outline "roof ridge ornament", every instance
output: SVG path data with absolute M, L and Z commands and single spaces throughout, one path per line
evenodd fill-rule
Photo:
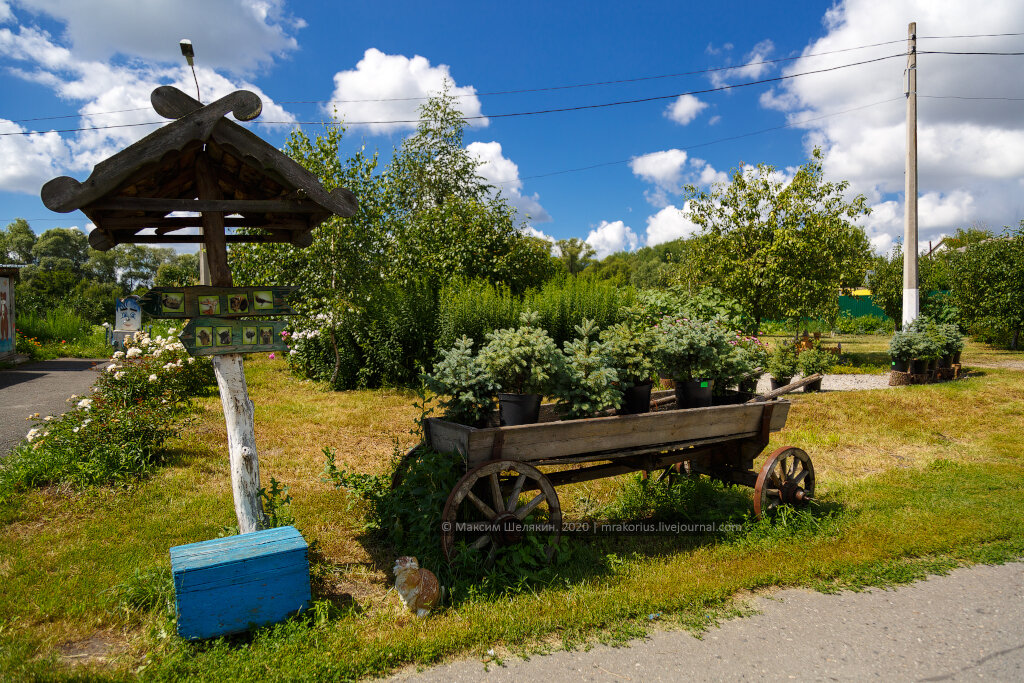
M 250 91 L 244 90 L 235 91 L 208 105 L 203 104 L 174 86 L 161 86 L 152 91 L 150 99 L 154 110 L 164 118 L 180 119 L 201 109 L 211 109 L 218 112 L 217 119 L 231 112 L 238 121 L 252 121 L 262 113 L 262 102 L 259 96 Z

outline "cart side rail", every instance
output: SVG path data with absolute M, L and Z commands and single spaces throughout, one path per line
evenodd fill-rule
M 548 461 L 595 453 L 609 453 L 612 458 L 616 450 L 628 451 L 647 446 L 662 445 L 666 448 L 678 448 L 694 443 L 705 443 L 751 437 L 762 434 L 762 417 L 766 406 L 762 404 L 745 404 L 533 424 L 508 427 L 478 429 L 434 418 L 428 420 L 428 440 L 435 450 L 460 453 L 473 466 L 494 459 L 503 458 L 526 462 L 542 460 Z M 772 402 L 770 432 L 776 432 L 784 428 L 790 407 L 789 401 Z

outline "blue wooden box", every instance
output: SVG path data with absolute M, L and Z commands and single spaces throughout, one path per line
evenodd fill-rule
M 311 598 L 307 543 L 294 527 L 289 526 L 173 547 L 169 550 L 175 587 L 178 635 L 188 639 L 209 638 L 247 630 L 253 626 L 275 623 L 308 607 Z

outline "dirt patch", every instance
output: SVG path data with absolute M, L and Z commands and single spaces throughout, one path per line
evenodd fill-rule
M 113 659 L 127 651 L 127 643 L 119 636 L 110 632 L 98 632 L 85 639 L 70 641 L 61 645 L 58 649 L 59 660 L 68 665 L 108 665 Z
M 1013 370 L 1024 371 L 1024 360 L 1001 360 L 1003 361 L 979 362 L 972 362 L 968 365 L 972 368 L 1012 369 Z

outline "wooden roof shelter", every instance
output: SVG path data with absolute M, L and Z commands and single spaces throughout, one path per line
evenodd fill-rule
M 91 247 L 105 251 L 120 243 L 181 243 L 206 241 L 210 251 L 216 251 L 215 243 L 223 239 L 223 227 L 260 228 L 260 234 L 228 235 L 225 242 L 285 242 L 307 247 L 312 241 L 311 230 L 334 214 L 344 217 L 354 216 L 358 203 L 353 193 L 343 187 L 327 192 L 312 173 L 250 131 L 226 118 L 229 111 L 240 121 L 254 120 L 262 111 L 262 102 L 254 92 L 236 91 L 206 106 L 176 88 L 163 85 L 152 92 L 151 101 L 158 114 L 176 120 L 96 165 L 88 179 L 81 183 L 67 176 L 55 178 L 42 186 L 41 199 L 48 208 L 58 212 L 83 211 L 96 227 L 88 236 Z M 199 215 L 168 215 L 180 212 L 219 214 L 220 235 L 183 234 L 182 229 L 203 227 L 205 232 L 218 232 L 216 227 Z M 144 228 L 155 228 L 155 234 L 138 234 Z

